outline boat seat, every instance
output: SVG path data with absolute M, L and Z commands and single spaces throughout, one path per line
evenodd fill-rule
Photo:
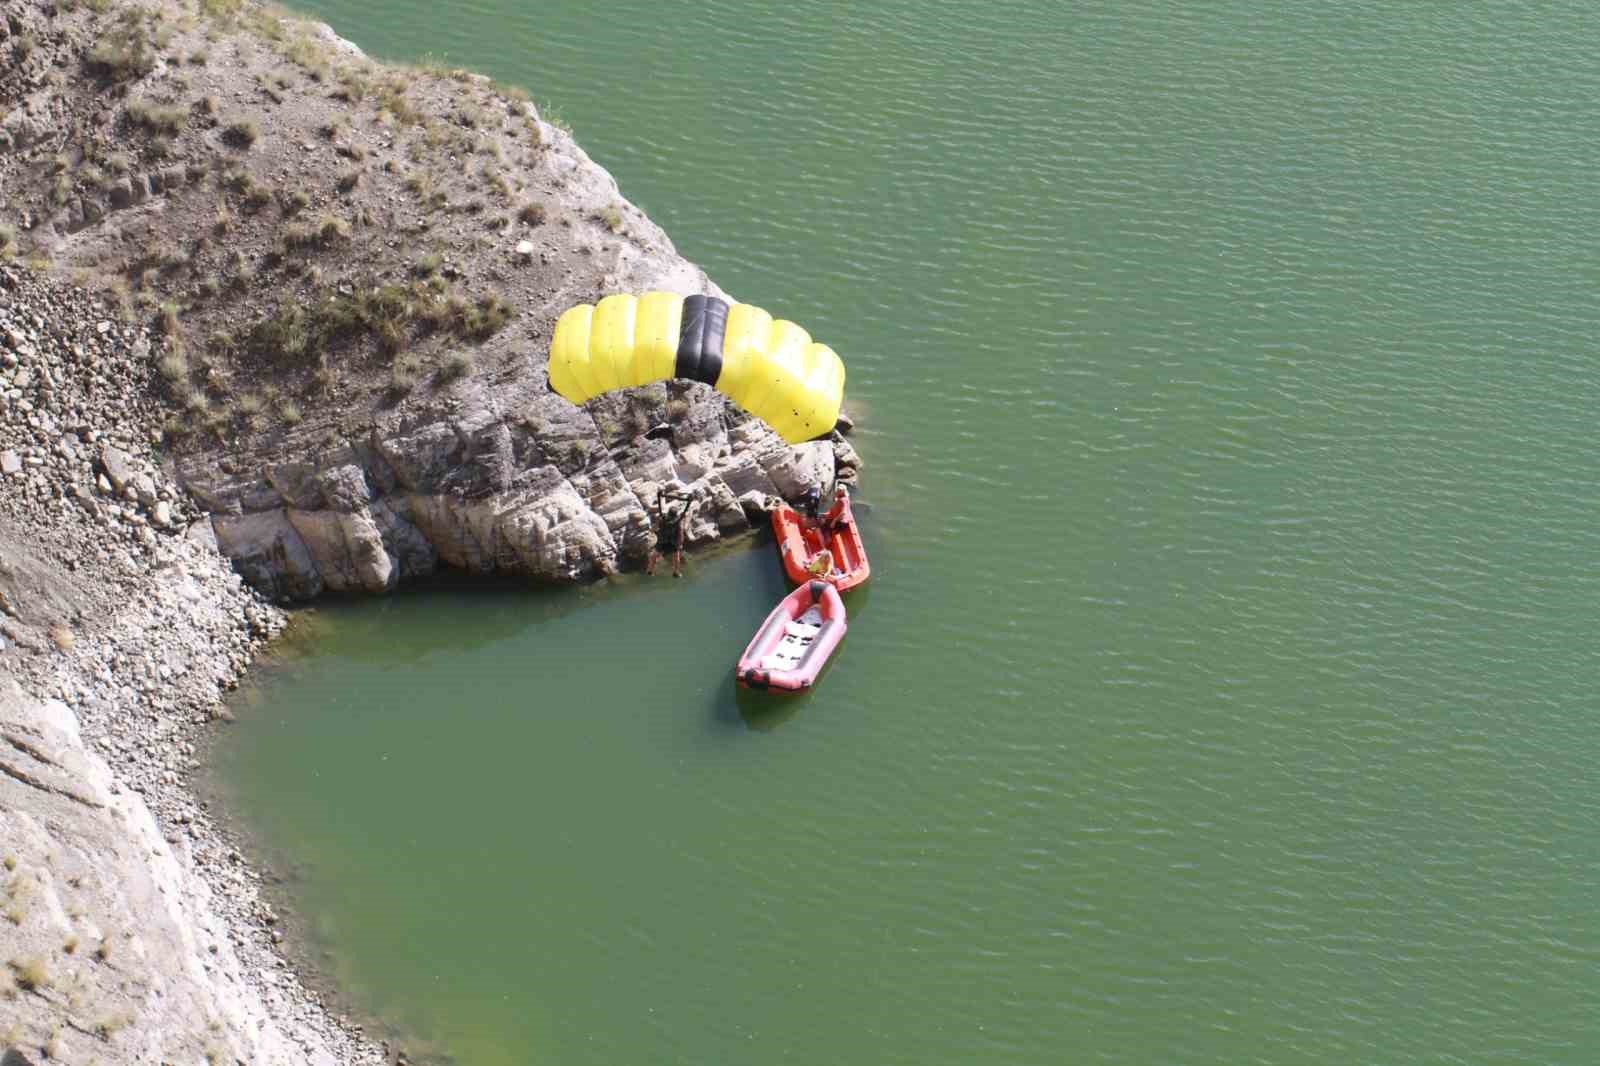
M 791 621 L 785 624 L 785 632 L 788 636 L 806 639 L 814 638 L 821 628 L 820 624 L 812 625 L 797 621 Z

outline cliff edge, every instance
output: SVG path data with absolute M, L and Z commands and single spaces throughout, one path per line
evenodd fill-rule
M 553 320 L 566 307 L 618 289 L 722 293 L 557 125 L 542 119 L 523 91 L 461 70 L 377 65 L 324 27 L 240 0 L 148 4 L 40 4 L 7 17 L 5 43 L 17 61 L 1 81 L 0 182 L 13 223 L 0 237 L 13 251 L 103 291 L 125 319 L 149 325 L 148 371 L 167 408 L 161 421 L 163 462 L 214 523 L 219 545 L 253 584 L 279 599 L 308 599 L 325 590 L 380 591 L 441 565 L 572 581 L 643 560 L 658 492 L 667 484 L 698 499 L 691 545 L 748 530 L 769 499 L 855 476 L 857 455 L 840 434 L 794 448 L 706 386 L 680 381 L 631 390 L 576 409 L 549 390 L 544 365 Z
M 376 1063 L 406 1061 L 406 1052 L 331 1014 L 291 970 L 255 873 L 190 789 L 198 741 L 252 657 L 286 622 L 271 601 L 308 599 L 326 590 L 381 591 L 442 565 L 568 581 L 602 574 L 644 558 L 656 495 L 669 485 L 701 501 L 688 539 L 699 544 L 748 530 L 771 498 L 854 477 L 858 458 L 839 433 L 794 449 L 701 384 L 659 383 L 575 408 L 548 390 L 543 357 L 557 313 L 612 289 L 720 292 L 521 91 L 463 71 L 375 64 L 326 27 L 247 0 L 16 0 L 0 8 L 0 910 L 0 1053 L 6 1066 L 44 1062 Z

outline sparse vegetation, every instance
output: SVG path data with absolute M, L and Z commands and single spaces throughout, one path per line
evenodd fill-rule
M 158 361 L 157 368 L 160 376 L 171 385 L 176 386 L 187 381 L 190 373 L 190 369 L 187 359 L 181 350 L 175 349 L 168 349 Z
M 12 958 L 7 964 L 13 975 L 17 985 L 22 991 L 34 992 L 49 988 L 51 984 L 51 978 L 46 960 L 40 955 Z
M 94 1028 L 95 1035 L 103 1040 L 109 1041 L 112 1036 L 134 1022 L 137 1016 L 131 1009 L 125 1009 L 103 1017 L 95 1023 Z
M 595 217 L 614 233 L 620 233 L 624 229 L 622 214 L 618 204 L 614 203 L 598 210 Z
M 573 131 L 569 123 L 552 108 L 547 105 L 540 110 L 545 122 L 556 129 L 570 136 Z
M 415 108 L 406 95 L 406 84 L 403 79 L 395 78 L 384 83 L 379 90 L 378 97 L 380 114 L 385 113 L 396 122 L 402 125 L 416 125 L 424 122 L 425 116 Z
M 352 232 L 349 221 L 330 214 L 322 216 L 315 224 L 292 224 L 284 228 L 282 240 L 286 249 L 296 251 L 318 248 L 326 248 L 340 242 L 349 240 Z
M 420 368 L 414 359 L 397 359 L 391 369 L 391 374 L 386 396 L 390 403 L 397 403 L 414 390 L 418 382 Z
M 258 393 L 246 393 L 238 397 L 234 407 L 234 413 L 248 426 L 252 429 L 260 429 L 265 423 L 266 400 Z
M 166 301 L 161 305 L 157 321 L 157 325 L 161 334 L 170 340 L 175 340 L 179 337 L 181 330 L 179 319 L 179 311 L 176 303 L 172 301 Z
M 129 122 L 135 126 L 157 133 L 175 134 L 185 126 L 189 112 L 186 107 L 174 105 L 164 105 L 145 100 L 128 101 L 126 112 Z
M 441 383 L 448 384 L 471 375 L 475 369 L 475 361 L 470 353 L 459 351 L 454 351 L 446 355 L 440 366 L 438 372 L 438 377 Z
M 221 187 L 240 196 L 244 209 L 254 214 L 273 200 L 271 189 L 258 181 L 248 170 L 236 169 L 228 172 L 218 179 Z
M 311 35 L 304 27 L 296 27 L 294 34 L 285 44 L 281 51 L 285 58 L 301 67 L 313 81 L 323 81 L 329 74 L 329 53 L 325 44 Z
M 0 253 L 24 256 L 55 246 L 65 269 L 105 292 L 134 326 L 150 329 L 154 381 L 169 406 L 168 437 L 244 426 L 314 424 L 313 438 L 329 420 L 322 404 L 365 405 L 378 393 L 415 396 L 487 373 L 500 359 L 476 348 L 505 331 L 526 298 L 538 305 L 551 255 L 522 257 L 513 279 L 507 254 L 521 230 L 567 215 L 598 242 L 591 206 L 577 211 L 555 191 L 565 167 L 542 167 L 528 145 L 543 142 L 527 92 L 437 62 L 402 71 L 340 54 L 295 16 L 269 3 L 223 0 L 132 10 L 125 0 L 56 0 L 56 9 L 80 12 L 53 25 L 30 17 L 22 24 L 40 37 L 32 66 L 58 86 L 96 74 L 54 138 L 29 141 L 27 187 L 0 229 Z M 76 38 L 86 68 L 55 72 Z M 80 927 L 84 939 L 73 965 L 96 953 L 98 937 Z M 598 283 L 601 264 L 580 264 L 578 284 Z M 15 25 L 0 54 L 26 49 Z M 517 304 L 489 289 L 517 286 Z M 60 939 L 36 947 L 55 960 Z M 98 4 L 110 10 L 97 20 L 83 11 Z M 261 93 L 271 90 L 285 105 L 274 109 Z M 249 42 L 229 38 L 234 29 L 253 35 Z
M 247 149 L 253 146 L 259 138 L 260 134 L 258 125 L 253 120 L 240 120 L 231 123 L 223 130 L 222 139 L 228 146 L 240 149 Z
M 158 55 L 158 43 L 147 24 L 155 20 L 155 16 L 140 8 L 131 7 L 124 10 L 117 20 L 90 52 L 87 63 L 91 72 L 112 81 L 126 81 L 143 77 L 154 69 Z
M 21 925 L 31 911 L 36 885 L 32 878 L 19 874 L 10 880 L 6 892 L 5 918 L 14 925 Z
M 333 98 L 349 103 L 360 102 L 364 99 L 370 87 L 368 79 L 363 72 L 355 70 L 343 70 L 336 76 L 340 86 L 331 94 Z
M 495 293 L 471 302 L 459 295 L 441 296 L 428 281 L 408 285 L 387 285 L 361 289 L 350 295 L 328 295 L 310 307 L 288 302 L 278 313 L 256 325 L 240 342 L 242 352 L 256 361 L 274 363 L 323 356 L 333 346 L 365 336 L 375 339 L 380 352 L 394 357 L 404 350 L 413 334 L 445 332 L 466 340 L 483 341 L 503 327 L 513 314 L 511 303 Z M 402 366 L 398 381 L 391 381 L 391 388 L 409 377 L 414 388 L 417 369 Z
M 494 91 L 504 98 L 512 102 L 525 104 L 531 101 L 531 97 L 527 89 L 518 84 L 493 81 L 490 85 Z
M 71 198 L 74 188 L 73 180 L 69 173 L 63 172 L 56 176 L 52 184 L 49 199 L 52 206 L 60 207 L 65 206 Z
M 243 194 L 243 206 L 253 213 L 259 211 L 272 201 L 273 197 L 270 189 L 264 185 L 257 183 L 252 183 Z

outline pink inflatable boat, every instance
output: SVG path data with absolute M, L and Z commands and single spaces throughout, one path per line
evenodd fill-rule
M 828 581 L 812 580 L 799 586 L 776 605 L 743 653 L 736 668 L 736 681 L 747 688 L 793 692 L 809 689 L 847 630 L 846 613 L 838 591 Z

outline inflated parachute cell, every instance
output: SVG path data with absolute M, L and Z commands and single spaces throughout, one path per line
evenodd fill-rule
M 832 348 L 814 342 L 806 331 L 792 322 L 774 319 L 761 308 L 702 295 L 649 292 L 642 295 L 616 294 L 568 309 L 557 321 L 550 349 L 549 372 L 551 387 L 578 405 L 608 390 L 679 377 L 709 384 L 770 425 L 788 444 L 800 443 L 831 431 L 837 420 L 845 378 L 844 366 Z

